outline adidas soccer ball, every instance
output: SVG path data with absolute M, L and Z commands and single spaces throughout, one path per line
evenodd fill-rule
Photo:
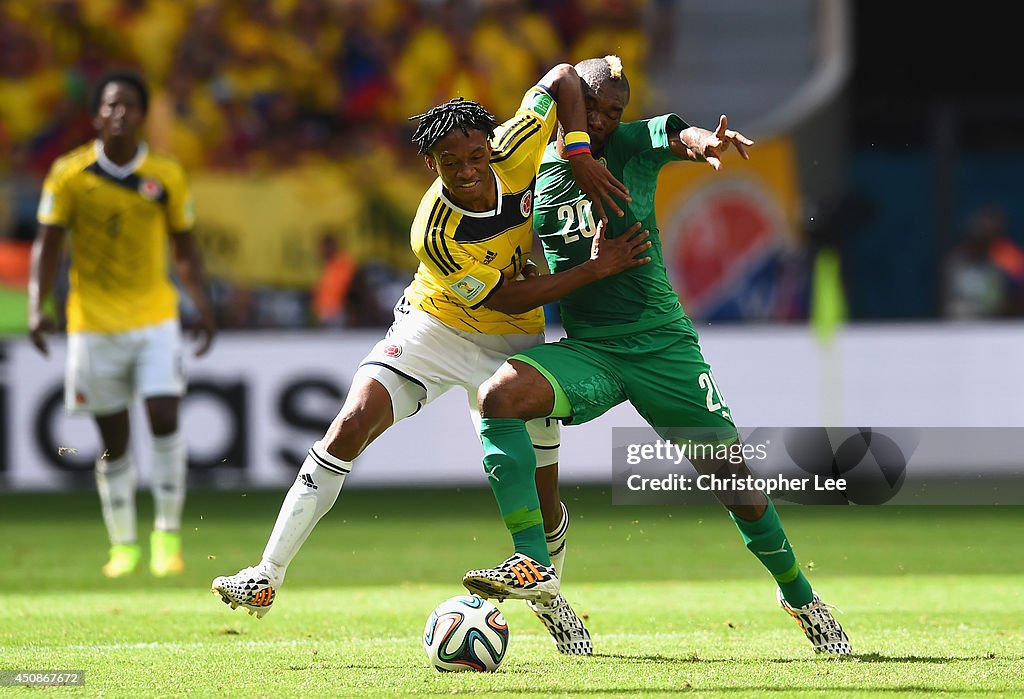
M 423 637 L 425 651 L 430 662 L 438 671 L 494 671 L 499 667 L 506 653 L 509 640 L 509 630 L 501 612 L 494 604 L 477 596 L 462 595 L 453 597 L 441 603 L 431 613 L 426 624 Z

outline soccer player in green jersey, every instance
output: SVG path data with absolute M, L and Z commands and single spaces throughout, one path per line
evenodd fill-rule
M 706 443 L 731 444 L 739 439 L 731 413 L 701 352 L 696 331 L 671 286 L 662 256 L 654 203 L 658 175 L 663 165 L 676 160 L 705 161 L 718 171 L 722 153 L 733 145 L 744 159 L 753 142 L 729 128 L 724 114 L 714 132 L 690 126 L 674 113 L 636 122 L 620 121 L 629 98 L 629 86 L 617 56 L 582 61 L 575 69 L 587 84 L 588 129 L 592 153 L 631 191 L 624 217 L 611 217 L 606 234 L 611 240 L 639 222 L 650 234 L 652 261 L 564 296 L 559 302 L 567 338 L 514 354 L 480 389 L 481 434 L 485 449 L 484 463 L 487 473 L 533 472 L 535 457 L 523 421 L 545 417 L 571 424 L 585 424 L 627 399 L 662 438 L 681 442 L 699 433 Z M 798 621 L 816 651 L 848 656 L 852 650 L 847 636 L 802 573 L 772 501 L 761 491 L 716 492 L 738 527 L 747 547 L 772 574 L 781 606 Z M 598 229 L 589 201 L 574 181 L 566 157 L 573 150 L 562 134 L 548 147 L 538 174 L 534 219 L 552 273 L 570 269 L 590 258 L 591 241 Z M 538 468 L 535 479 L 545 522 L 560 521 L 543 541 L 516 541 L 516 554 L 496 568 L 468 571 L 463 582 L 469 590 L 486 597 L 530 599 L 530 591 L 515 574 L 538 548 L 545 547 L 560 577 L 568 519 L 558 495 L 557 471 Z M 750 476 L 748 466 L 715 459 L 693 459 L 693 466 L 702 474 Z M 561 507 L 562 518 L 547 516 Z

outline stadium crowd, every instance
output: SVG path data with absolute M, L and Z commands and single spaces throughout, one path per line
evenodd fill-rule
M 407 117 L 458 94 L 481 101 L 502 119 L 512 114 L 525 87 L 552 64 L 616 51 L 631 68 L 634 114 L 641 112 L 648 89 L 642 67 L 648 59 L 649 3 L 642 0 L 273 0 L 41 0 L 0 5 L 0 239 L 31 240 L 40 181 L 55 157 L 92 137 L 87 101 L 90 85 L 109 67 L 135 66 L 147 77 L 153 94 L 148 121 L 150 146 L 178 157 L 193 178 L 207 172 L 242 177 L 289 174 L 318 181 L 323 191 L 348 192 L 350 225 L 324 226 L 310 252 L 319 260 L 322 236 L 332 236 L 359 269 L 342 273 L 348 279 L 279 285 L 262 283 L 239 271 L 211 266 L 212 293 L 222 327 L 300 327 L 324 322 L 312 299 L 321 289 L 360 290 L 359 312 L 331 311 L 331 325 L 374 325 L 387 323 L 395 292 L 410 277 L 416 263 L 408 249 L 408 229 L 420 192 L 431 177 L 408 144 L 412 126 Z M 203 208 L 200 196 L 198 235 L 205 248 L 211 244 L 203 230 Z M 324 275 L 333 267 L 323 259 Z

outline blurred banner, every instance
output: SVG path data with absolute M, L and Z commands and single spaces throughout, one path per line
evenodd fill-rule
M 1018 427 L 1024 424 L 1024 362 L 1024 324 L 942 324 L 847 326 L 836 337 L 827 357 L 808 327 L 704 328 L 700 342 L 738 424 L 778 426 L 859 425 L 878 427 Z M 192 483 L 219 487 L 284 487 L 292 481 L 310 444 L 320 438 L 341 406 L 357 364 L 380 336 L 376 333 L 290 333 L 286 334 L 234 333 L 221 336 L 209 357 L 187 361 L 191 389 L 183 404 L 182 425 L 189 447 Z M 11 489 L 56 489 L 91 485 L 98 440 L 91 419 L 64 415 L 62 395 L 64 344 L 56 337 L 48 360 L 21 338 L 0 345 L 0 487 Z M 466 393 L 454 390 L 387 432 L 357 461 L 350 482 L 355 485 L 484 485 L 480 443 L 471 426 Z M 560 474 L 564 483 L 612 483 L 614 428 L 635 428 L 652 439 L 656 437 L 629 405 L 619 406 L 591 424 L 563 428 Z M 926 461 L 928 475 L 961 476 L 1012 475 L 1017 454 L 1003 449 L 998 460 L 981 449 L 972 458 Z M 133 451 L 144 485 L 147 481 L 149 451 L 145 417 L 137 412 L 133 418 Z M 836 368 L 833 378 L 821 380 L 824 367 Z
M 756 156 L 741 164 L 734 151 L 725 155 L 722 172 L 717 173 L 707 166 L 664 167 L 658 186 L 657 214 L 662 236 L 666 264 L 685 308 L 695 318 L 710 320 L 765 319 L 786 320 L 804 317 L 807 289 L 800 282 L 798 211 L 799 192 L 791 140 L 781 138 L 757 144 Z
M 323 263 L 320 254 L 319 240 L 325 234 L 335 236 L 340 232 L 349 233 L 358 220 L 362 207 L 361 195 L 344 186 L 340 179 L 297 170 L 267 176 L 200 173 L 192 181 L 197 213 L 196 234 L 202 246 L 206 264 L 211 276 L 227 279 L 239 284 L 310 288 L 316 281 Z

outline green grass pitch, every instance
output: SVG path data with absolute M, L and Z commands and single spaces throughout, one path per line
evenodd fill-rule
M 776 606 L 771 578 L 747 551 L 725 512 L 713 507 L 613 507 L 608 490 L 565 488 L 562 493 L 573 514 L 564 589 L 594 636 L 595 657 L 562 657 L 522 601 L 501 603 L 511 631 L 510 652 L 496 674 L 437 673 L 426 664 L 420 638 L 426 617 L 437 602 L 461 592 L 460 575 L 468 568 L 497 563 L 508 554 L 507 538 L 488 490 L 346 491 L 300 552 L 270 614 L 262 621 L 228 608 L 208 591 L 211 579 L 257 561 L 283 496 L 282 492 L 192 492 L 186 510 L 185 547 L 188 571 L 178 579 L 155 580 L 145 572 L 111 582 L 100 576 L 106 545 L 96 493 L 0 495 L 0 670 L 85 670 L 86 687 L 42 690 L 0 687 L 0 695 L 23 696 L 40 691 L 96 696 L 283 697 L 477 694 L 492 696 L 937 696 L 1024 696 L 1024 514 L 1020 508 L 779 507 L 790 538 L 820 595 L 844 610 L 840 617 L 859 657 L 848 662 L 816 657 L 794 622 Z M 139 500 L 140 521 L 150 521 L 149 495 Z

